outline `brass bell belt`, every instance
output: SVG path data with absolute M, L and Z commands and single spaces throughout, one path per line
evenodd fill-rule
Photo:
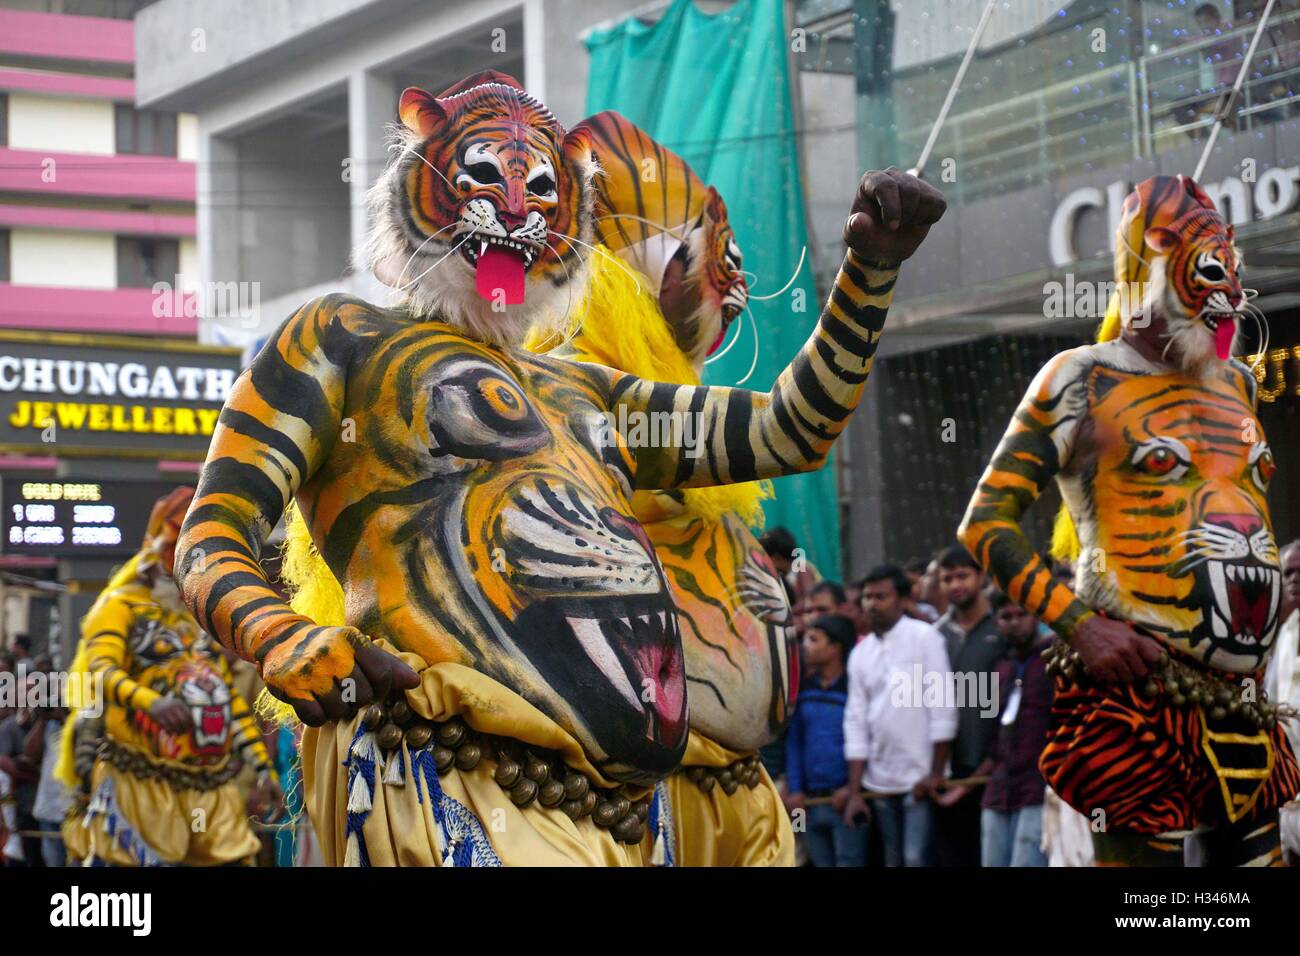
M 724 767 L 693 766 L 682 768 L 681 771 L 706 794 L 710 793 L 716 786 L 720 786 L 727 795 L 732 796 L 742 784 L 752 790 L 758 787 L 761 780 L 761 764 L 756 754 L 739 759 Z
M 575 822 L 587 816 L 601 829 L 609 830 L 616 840 L 628 845 L 642 842 L 650 806 L 650 797 L 634 802 L 617 790 L 596 787 L 585 774 L 566 765 L 558 752 L 535 747 L 507 737 L 478 733 L 457 716 L 445 721 L 429 721 L 417 714 L 404 699 L 391 699 L 384 704 L 373 704 L 363 712 L 362 721 L 366 731 L 375 733 L 378 746 L 387 753 L 396 750 L 403 742 L 412 754 L 429 749 L 439 776 L 449 773 L 453 767 L 465 772 L 475 769 L 484 757 L 496 762 L 493 778 L 519 809 L 536 803 L 545 809 L 558 808 Z
M 1135 685 L 1139 693 L 1150 699 L 1162 698 L 1176 708 L 1199 707 L 1211 721 L 1220 722 L 1230 717 L 1239 718 L 1255 729 L 1273 730 L 1279 718 L 1287 719 L 1295 715 L 1294 708 L 1269 702 L 1261 686 L 1254 687 L 1255 700 L 1245 700 L 1244 677 L 1220 676 L 1211 670 L 1190 665 L 1166 652 L 1150 668 L 1144 682 Z M 1067 678 L 1077 683 L 1093 682 L 1079 653 L 1058 638 L 1044 653 L 1047 675 Z
M 190 789 L 203 791 L 215 789 L 227 783 L 237 775 L 242 765 L 238 759 L 232 757 L 221 769 L 212 771 L 197 771 L 153 762 L 139 752 L 123 746 L 110 739 L 105 738 L 99 742 L 96 752 L 97 759 L 106 761 L 119 771 L 131 774 L 140 779 L 154 779 L 163 781 L 176 790 Z

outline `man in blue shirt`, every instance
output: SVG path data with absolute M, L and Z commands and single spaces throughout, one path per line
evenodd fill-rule
M 809 675 L 803 680 L 786 739 L 787 807 L 791 810 L 797 830 L 802 815 L 806 847 L 815 867 L 863 867 L 867 840 L 867 825 L 849 826 L 833 802 L 808 804 L 809 799 L 833 797 L 848 784 L 848 770 L 844 749 L 843 722 L 848 690 L 845 662 L 856 640 L 855 626 L 847 617 L 832 614 L 818 617 L 809 624 L 802 638 L 803 659 Z

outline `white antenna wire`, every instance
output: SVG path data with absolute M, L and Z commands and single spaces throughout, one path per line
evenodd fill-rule
M 916 165 L 908 171 L 911 175 L 921 177 L 928 160 L 976 50 L 993 12 L 996 0 L 989 0 L 981 16 L 961 63 L 949 89 L 946 98 L 934 123 Z
M 1276 0 L 1268 0 L 1240 68 L 1230 94 L 1217 112 L 1215 123 L 1191 179 L 1199 182 L 1224 121 L 1234 105 L 1274 4 Z

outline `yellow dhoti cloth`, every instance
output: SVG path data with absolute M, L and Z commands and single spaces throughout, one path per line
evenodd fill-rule
M 91 781 L 92 802 L 85 815 L 85 852 L 109 864 L 122 866 L 159 865 L 216 866 L 246 859 L 259 852 L 260 842 L 250 827 L 244 799 L 233 780 L 209 790 L 175 789 L 162 779 L 143 779 L 101 760 L 95 763 Z
M 89 853 L 89 833 L 87 828 L 83 826 L 84 812 L 80 810 L 73 810 L 65 818 L 60 828 L 60 832 L 65 848 L 66 861 L 69 866 L 81 865 Z
M 412 753 L 404 743 L 380 758 L 373 770 L 373 783 L 349 781 L 349 769 L 361 716 L 305 730 L 302 743 L 305 801 L 327 865 L 442 866 L 451 842 L 453 863 L 470 848 L 474 864 L 517 866 L 644 866 L 647 859 L 642 845 L 624 845 L 586 816 L 575 822 L 558 808 L 544 808 L 535 802 L 524 808 L 516 807 L 493 777 L 497 762 L 487 753 L 470 772 L 455 768 L 435 778 L 441 797 L 433 796 L 428 773 L 412 766 Z M 397 652 L 392 645 L 379 641 L 383 649 L 400 657 L 421 674 L 421 685 L 405 693 L 412 710 L 427 720 L 444 721 L 457 715 L 479 733 L 507 737 L 535 747 L 559 752 L 568 766 L 586 775 L 592 785 L 608 789 L 618 785 L 596 771 L 576 739 L 516 693 L 467 666 L 451 663 L 427 664 L 415 654 Z M 400 760 L 401 784 L 393 782 L 392 760 Z M 646 795 L 645 787 L 624 790 L 632 800 Z
M 729 797 L 719 785 L 706 794 L 680 770 L 669 777 L 666 784 L 672 816 L 674 841 L 674 866 L 793 866 L 795 861 L 793 833 L 788 815 L 775 785 L 765 769 L 760 769 L 760 783 L 753 790 L 743 784 Z M 731 751 L 691 730 L 682 766 L 725 767 L 748 755 Z M 648 854 L 652 833 L 645 844 Z

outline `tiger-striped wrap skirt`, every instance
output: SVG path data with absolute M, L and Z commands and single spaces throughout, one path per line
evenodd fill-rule
M 1300 770 L 1280 720 L 1271 730 L 1208 722 L 1199 706 L 1176 706 L 1164 699 L 1143 697 L 1133 683 L 1098 684 L 1057 676 L 1052 724 L 1039 766 L 1048 784 L 1072 807 L 1094 821 L 1101 810 L 1106 828 L 1149 835 L 1220 826 L 1273 813 L 1300 793 Z

